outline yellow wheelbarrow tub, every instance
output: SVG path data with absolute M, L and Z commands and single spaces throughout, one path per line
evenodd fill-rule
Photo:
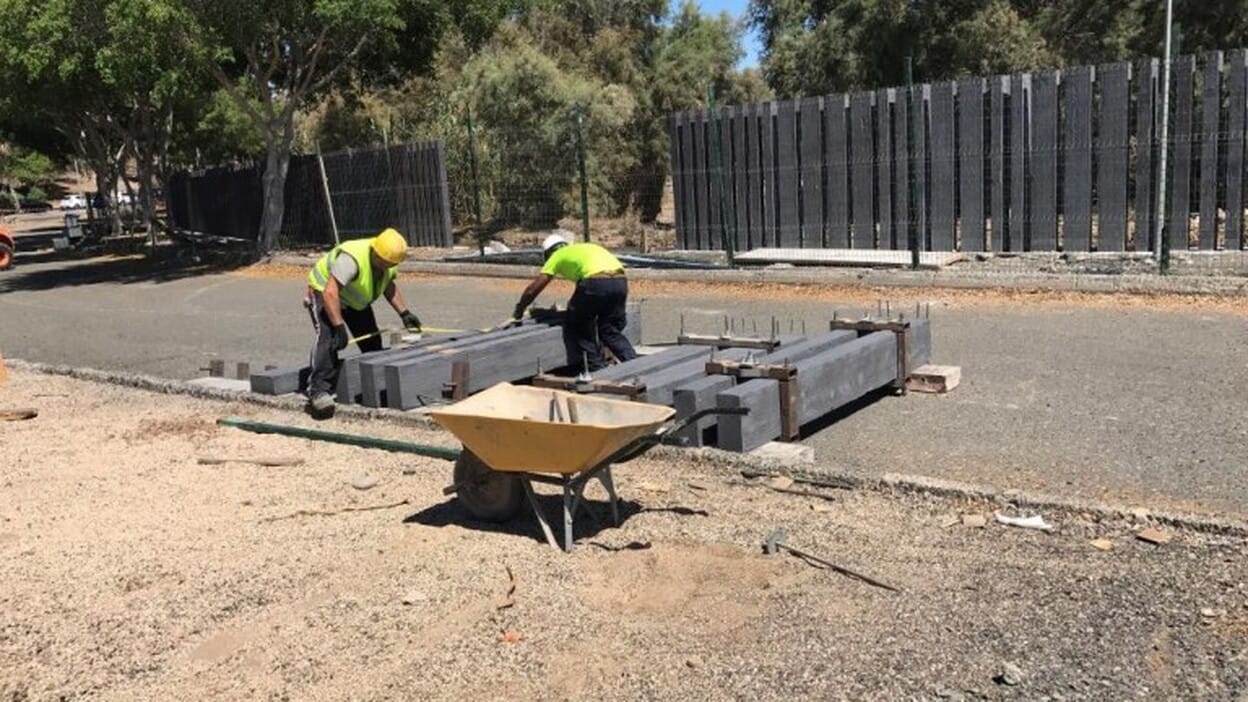
M 493 470 L 508 472 L 528 472 L 568 475 L 591 469 L 634 440 L 653 433 L 676 414 L 672 408 L 635 402 L 588 397 L 568 392 L 502 383 L 448 407 L 431 410 L 430 416 L 459 439 L 462 444 Z

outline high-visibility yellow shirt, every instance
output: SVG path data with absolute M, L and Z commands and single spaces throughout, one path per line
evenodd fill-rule
M 375 276 L 370 257 L 372 238 L 344 241 L 319 259 L 310 272 L 308 278 L 308 285 L 319 292 L 323 292 L 331 276 L 331 270 L 334 260 L 339 256 L 345 254 L 355 260 L 359 272 L 353 280 L 339 285 L 340 302 L 347 307 L 360 311 L 367 309 L 386 289 L 396 276 L 397 267 L 389 267 Z
M 544 264 L 541 273 L 574 282 L 603 273 L 622 271 L 624 267 L 619 260 L 606 249 L 599 245 L 591 243 L 573 243 L 557 249 Z

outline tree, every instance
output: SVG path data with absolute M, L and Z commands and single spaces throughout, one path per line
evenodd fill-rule
M 52 159 L 45 154 L 10 143 L 0 142 L 0 185 L 4 186 L 15 210 L 21 212 L 21 200 L 18 189 L 31 189 L 53 178 L 56 171 Z
M 366 60 L 384 56 L 398 49 L 400 33 L 407 27 L 405 17 L 416 3 L 400 4 L 400 0 L 275 0 L 267 3 L 250 0 L 185 0 L 188 13 L 181 34 L 188 47 L 197 47 L 217 82 L 264 137 L 263 210 L 256 250 L 265 253 L 274 247 L 281 230 L 285 205 L 284 192 L 294 138 L 296 112 Z

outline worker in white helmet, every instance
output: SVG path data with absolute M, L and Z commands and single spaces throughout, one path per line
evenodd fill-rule
M 379 351 L 383 346 L 372 304 L 383 295 L 398 315 L 405 328 L 419 333 L 422 322 L 409 309 L 395 282 L 398 264 L 407 257 L 407 243 L 400 233 L 390 227 L 374 237 L 343 242 L 319 259 L 308 275 L 307 304 L 317 336 L 311 354 L 307 396 L 315 412 L 326 412 L 334 407 L 333 393 L 341 363 L 338 353 L 350 343 L 351 333 L 358 338 L 357 345 L 361 352 Z
M 626 323 L 626 304 L 628 296 L 628 286 L 623 264 L 604 247 L 591 243 L 570 243 L 558 234 L 552 234 L 543 241 L 544 264 L 539 274 L 525 289 L 513 312 L 514 319 L 521 319 L 529 306 L 555 277 L 571 281 L 577 286 L 569 302 L 564 327 L 564 338 L 570 365 L 577 370 L 595 371 L 607 366 L 599 347 L 600 341 L 620 363 L 636 358 L 635 350 L 623 333 Z

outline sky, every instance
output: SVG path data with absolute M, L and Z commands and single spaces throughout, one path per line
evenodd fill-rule
M 749 4 L 749 0 L 698 0 L 698 4 L 705 13 L 716 13 L 726 11 L 735 18 L 740 19 L 744 16 Z M 760 49 L 760 41 L 756 31 L 748 30 L 743 40 L 745 55 L 740 64 L 741 68 L 758 66 L 758 56 Z M 680 0 L 673 0 L 672 5 L 673 9 L 679 8 Z

